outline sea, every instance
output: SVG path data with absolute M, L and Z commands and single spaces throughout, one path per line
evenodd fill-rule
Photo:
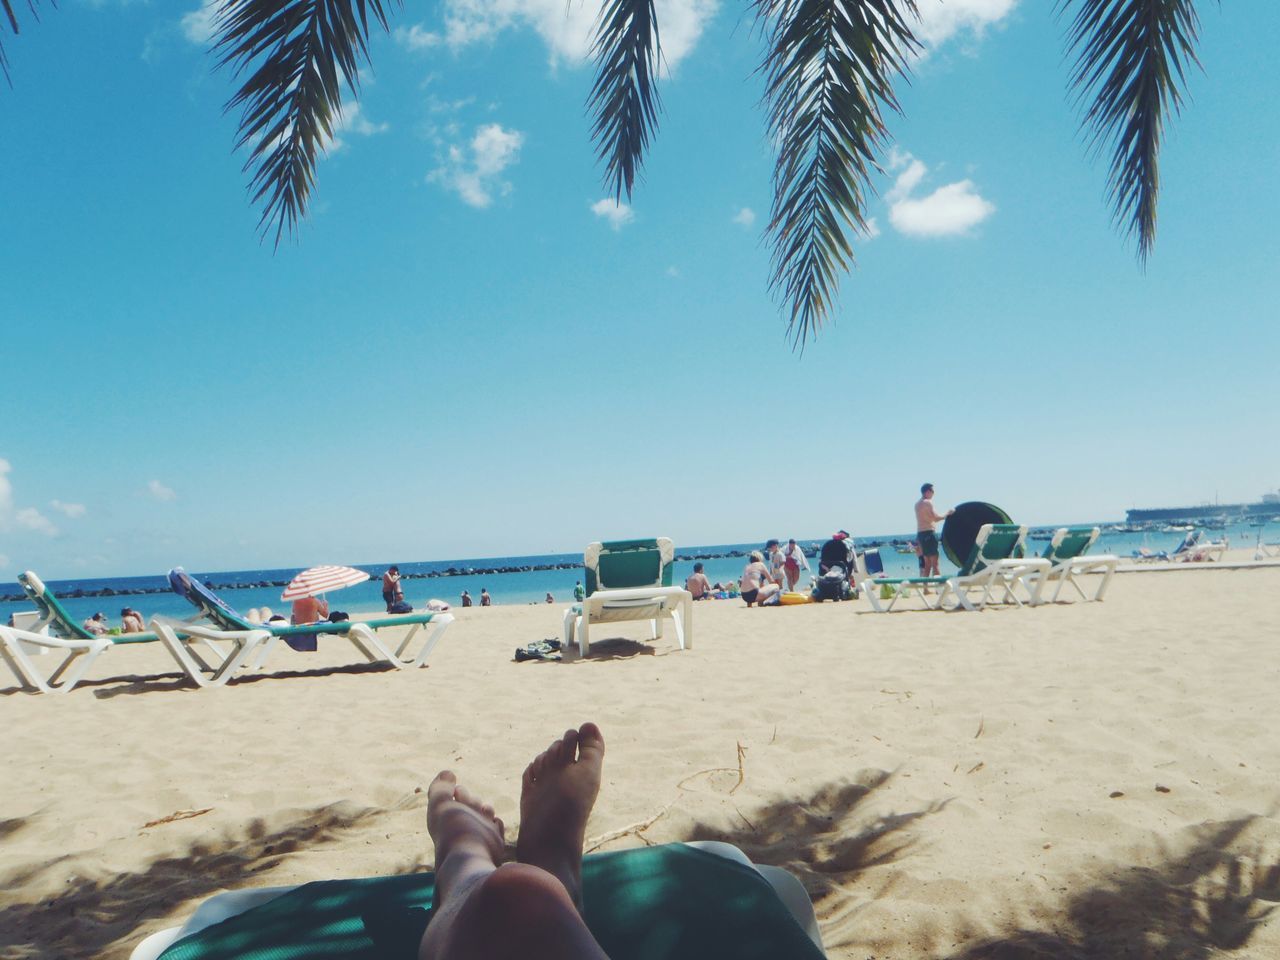
M 486 589 L 496 604 L 534 604 L 551 602 L 562 605 L 571 600 L 575 582 L 582 579 L 581 554 L 538 555 L 409 562 L 399 561 L 406 601 L 420 609 L 432 598 L 459 606 L 461 592 L 468 591 L 478 606 L 481 589 Z M 127 605 L 140 611 L 146 620 L 156 613 L 183 619 L 193 613 L 187 602 L 169 590 L 164 570 L 148 576 L 45 580 L 73 617 L 82 620 L 101 610 L 113 625 L 118 625 L 120 610 Z M 227 603 L 241 612 L 264 607 L 287 615 L 289 604 L 280 601 L 281 587 L 268 585 L 292 579 L 298 568 L 225 571 L 187 570 L 202 581 L 212 584 Z M 700 559 L 711 582 L 727 583 L 740 577 L 747 553 L 763 546 L 758 542 L 682 547 L 678 545 L 673 583 L 682 583 Z M 1116 524 L 1098 523 L 1105 530 L 1093 552 L 1129 557 L 1142 546 L 1155 551 L 1175 549 L 1187 533 L 1182 528 L 1128 532 L 1112 529 Z M 357 613 L 381 612 L 380 577 L 389 564 L 351 564 L 370 573 L 371 580 L 327 595 L 331 608 Z M 860 550 L 878 544 L 887 574 L 915 574 L 918 562 L 905 545 L 915 535 L 900 533 L 854 538 Z M 1256 528 L 1244 522 L 1228 524 L 1225 530 L 1205 530 L 1206 540 L 1226 536 L 1233 547 L 1252 547 L 1259 541 L 1270 543 L 1280 540 L 1280 522 Z M 16 582 L 1 585 L 0 624 L 14 613 L 33 609 Z M 1031 529 L 1029 546 L 1038 554 L 1053 527 Z M 817 575 L 816 556 L 824 538 L 800 541 Z M 942 571 L 955 570 L 943 555 Z

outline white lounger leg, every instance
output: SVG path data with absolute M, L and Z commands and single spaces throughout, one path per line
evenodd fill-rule
M 0 626 L 0 657 L 7 663 L 22 687 L 44 693 L 67 693 L 81 681 L 94 660 L 105 650 L 113 645 L 111 640 L 104 638 L 89 640 L 63 640 L 36 633 Z M 66 654 L 63 660 L 47 678 L 37 668 L 22 647 L 22 642 Z

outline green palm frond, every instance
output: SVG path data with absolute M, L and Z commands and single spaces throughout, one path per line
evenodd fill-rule
M 757 14 L 764 26 L 768 50 L 760 69 L 765 74 L 769 132 L 777 150 L 773 179 L 775 195 L 768 230 L 773 245 L 771 286 L 790 314 L 787 334 L 801 347 L 826 319 L 839 284 L 838 272 L 847 270 L 854 260 L 847 230 L 865 231 L 865 199 L 871 174 L 879 169 L 876 158 L 888 140 L 882 109 L 899 110 L 891 80 L 907 71 L 907 57 L 920 47 L 906 18 L 918 16 L 914 0 L 756 0 Z
M 231 66 L 237 77 L 252 71 L 225 109 L 243 108 L 236 147 L 252 147 L 243 170 L 252 173 L 250 187 L 253 203 L 263 206 L 258 228 L 264 238 L 274 230 L 277 247 L 286 228 L 292 234 L 305 211 L 314 181 L 317 153 L 332 136 L 333 123 L 340 111 L 342 87 L 358 89 L 358 66 L 368 62 L 367 46 L 370 14 L 385 31 L 388 27 L 384 0 L 226 0 L 219 10 L 216 23 L 219 66 Z
M 597 144 L 598 157 L 606 167 L 605 181 L 619 201 L 624 191 L 629 198 L 652 133 L 656 128 L 660 103 L 655 87 L 656 69 L 661 56 L 659 34 L 653 0 L 609 0 L 602 6 L 592 52 L 598 71 L 587 105 L 594 114 L 592 138 Z
M 1159 188 L 1159 152 L 1166 115 L 1179 112 L 1186 83 L 1185 65 L 1200 65 L 1195 53 L 1199 24 L 1193 0 L 1058 0 L 1058 13 L 1069 7 L 1076 8 L 1068 39 L 1069 51 L 1076 55 L 1071 82 L 1084 109 L 1082 127 L 1087 128 L 1090 151 L 1101 152 L 1108 143 L 1112 147 L 1108 190 L 1115 220 L 1128 236 L 1136 236 L 1138 258 L 1144 264 L 1154 246 Z
M 20 32 L 20 24 L 14 7 L 13 0 L 0 0 L 0 10 L 2 10 L 12 32 L 16 37 Z M 12 84 L 8 68 L 8 61 L 3 42 L 0 39 L 0 73 L 4 74 L 6 81 Z M 27 0 L 26 5 L 33 18 L 38 19 L 39 15 L 38 7 L 40 0 Z M 51 0 L 51 5 L 56 7 L 56 0 Z

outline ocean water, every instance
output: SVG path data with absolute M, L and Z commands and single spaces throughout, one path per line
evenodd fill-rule
M 407 578 L 403 583 L 406 600 L 418 609 L 434 598 L 457 606 L 461 592 L 466 589 L 477 601 L 482 588 L 487 589 L 496 604 L 544 603 L 550 593 L 558 612 L 548 622 L 559 620 L 558 606 L 571 600 L 575 581 L 582 579 L 581 554 L 561 554 L 398 563 L 403 575 L 436 574 L 422 579 Z M 123 606 L 140 610 L 146 619 L 156 613 L 180 618 L 192 615 L 192 607 L 170 591 L 162 571 L 151 576 L 45 581 L 75 618 L 84 619 L 101 610 L 115 626 Z M 187 571 L 202 580 L 217 585 L 219 594 L 233 607 L 241 611 L 265 607 L 287 615 L 289 604 L 280 601 L 281 586 L 260 586 L 263 581 L 288 581 L 298 569 L 273 570 Z M 745 563 L 742 555 L 763 545 L 759 542 L 688 547 L 676 546 L 680 557 L 704 556 L 705 573 L 713 583 L 737 580 Z M 1129 556 L 1140 547 L 1173 551 L 1186 535 L 1181 531 L 1132 533 L 1105 531 L 1093 552 Z M 381 612 L 380 577 L 388 564 L 357 564 L 372 575 L 370 581 L 329 594 L 330 607 L 358 613 Z M 869 541 L 880 541 L 884 565 L 889 574 L 910 575 L 917 570 L 916 556 L 898 553 L 890 541 L 908 541 L 914 534 L 899 534 L 855 538 L 861 550 Z M 1211 540 L 1226 535 L 1233 547 L 1252 547 L 1260 537 L 1265 542 L 1280 542 L 1280 523 L 1272 522 L 1261 528 L 1232 523 L 1223 531 L 1204 531 Z M 33 609 L 25 598 L 0 602 L 0 624 L 16 611 Z M 573 569 L 524 570 L 504 573 L 474 572 L 501 568 L 546 566 L 572 563 Z M 674 582 L 681 583 L 693 571 L 693 558 L 676 562 Z M 816 555 L 823 540 L 802 541 L 816 575 Z M 15 583 L 0 584 L 0 595 L 21 595 L 21 588 Z M 118 592 L 119 596 L 75 596 L 76 592 L 101 591 L 105 588 Z M 1046 544 L 1033 540 L 1028 545 L 1038 554 Z M 439 575 L 451 568 L 465 572 L 448 576 Z M 943 555 L 943 573 L 954 569 Z M 1049 528 L 1033 528 L 1032 535 Z

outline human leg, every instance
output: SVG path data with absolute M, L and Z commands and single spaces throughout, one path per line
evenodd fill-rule
M 587 724 L 550 745 L 525 771 L 521 803 L 522 821 L 517 854 L 522 862 L 497 866 L 503 851 L 503 825 L 490 807 L 471 796 L 448 770 L 439 774 L 428 790 L 428 827 L 437 848 L 435 911 L 419 949 L 420 960 L 466 960 L 470 958 L 575 958 L 608 960 L 588 930 L 581 916 L 581 854 L 586 821 L 598 792 L 604 745 L 596 725 Z

